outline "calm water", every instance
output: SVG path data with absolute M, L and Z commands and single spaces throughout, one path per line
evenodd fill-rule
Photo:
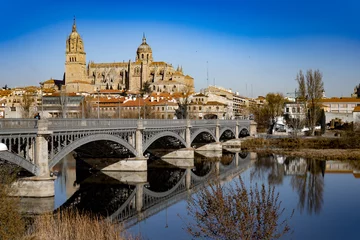
M 145 239 L 191 239 L 184 229 L 184 221 L 192 221 L 186 214 L 187 199 L 194 191 L 191 186 L 202 186 L 212 173 L 216 173 L 224 184 L 232 184 L 241 176 L 245 183 L 255 182 L 274 185 L 280 194 L 280 198 L 288 216 L 294 208 L 295 213 L 289 224 L 295 232 L 291 235 L 287 235 L 285 239 L 358 239 L 358 225 L 360 214 L 360 173 L 357 162 L 319 161 L 312 161 L 299 158 L 287 158 L 279 156 L 258 156 L 254 154 L 242 154 L 235 156 L 227 153 L 219 163 L 215 161 L 219 156 L 208 159 L 204 157 L 197 157 L 194 162 L 195 167 L 191 169 L 179 168 L 165 164 L 153 163 L 146 175 L 137 177 L 138 180 L 130 184 L 116 179 L 124 180 L 127 176 L 106 174 L 100 172 L 94 173 L 83 165 L 78 165 L 70 154 L 59 167 L 59 175 L 56 181 L 55 209 L 61 206 L 76 206 L 80 209 L 92 211 L 105 216 L 110 214 L 116 219 L 127 219 L 125 223 L 129 232 L 139 234 Z M 144 205 L 141 213 L 136 212 L 135 189 L 142 189 Z M 124 208 L 123 214 L 113 214 Z M 132 197 L 132 201 L 127 200 Z M 161 193 L 170 193 L 165 195 Z

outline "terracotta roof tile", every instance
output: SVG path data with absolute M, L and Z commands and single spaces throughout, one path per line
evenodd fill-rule
M 348 102 L 346 103 L 356 102 L 360 102 L 360 98 L 343 97 L 339 98 L 331 98 L 321 99 L 320 101 L 324 103 L 343 102 L 343 103 Z
M 360 106 L 356 106 L 353 111 L 354 112 L 360 112 Z

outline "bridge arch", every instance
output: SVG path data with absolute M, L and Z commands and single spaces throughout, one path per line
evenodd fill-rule
M 49 163 L 49 167 L 50 169 L 56 165 L 58 163 L 68 154 L 79 147 L 86 144 L 90 142 L 99 141 L 103 140 L 115 142 L 120 144 L 129 150 L 136 156 L 136 149 L 123 139 L 109 134 L 96 134 L 94 135 L 90 135 L 79 139 L 73 142 L 64 148 L 51 159 Z
M 35 164 L 34 164 L 28 160 L 24 159 L 26 158 L 21 157 L 16 154 L 12 153 L 9 151 L 0 151 L 0 159 L 14 164 L 23 168 L 29 172 L 36 176 L 38 175 L 38 166 Z
M 185 147 L 186 145 L 186 141 L 181 137 L 177 134 L 173 132 L 169 131 L 163 131 L 165 132 L 161 132 L 155 135 L 146 141 L 143 147 L 143 153 L 150 147 L 152 143 L 153 143 L 157 140 L 163 137 L 170 136 L 175 138 L 179 140 Z
M 247 132 L 248 137 L 250 135 L 250 131 L 248 127 L 242 126 L 240 126 L 239 129 L 239 136 L 238 136 L 239 138 L 242 133 L 243 132 Z
M 212 136 L 215 141 L 216 141 L 216 137 L 214 133 L 209 130 L 204 128 L 201 128 L 197 130 L 192 134 L 191 135 L 191 143 L 193 142 L 198 135 L 204 132 L 208 133 Z
M 235 137 L 235 135 L 236 135 L 233 129 L 232 129 L 228 127 L 223 127 L 225 128 L 222 128 L 219 135 L 221 135 L 218 137 L 222 138 L 221 137 L 225 131 L 231 131 Z

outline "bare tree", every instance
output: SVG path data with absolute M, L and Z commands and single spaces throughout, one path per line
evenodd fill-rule
M 33 114 L 32 109 L 32 108 L 34 105 L 35 99 L 34 92 L 32 91 L 27 90 L 23 93 L 22 98 L 20 104 L 20 105 L 22 112 L 22 117 L 25 118 L 31 118 Z
M 190 85 L 186 85 L 183 89 L 182 96 L 177 99 L 178 108 L 175 113 L 177 118 L 180 119 L 185 119 L 189 118 L 188 110 L 190 102 L 190 98 L 193 93 L 193 87 Z
M 282 218 L 285 209 L 281 207 L 281 202 L 279 199 L 279 193 L 275 193 L 275 187 L 267 187 L 263 184 L 260 188 L 256 184 L 247 188 L 240 177 L 238 182 L 233 183 L 235 185 L 221 186 L 219 182 L 212 183 L 209 187 L 202 188 L 188 203 L 188 211 L 191 216 L 195 218 L 195 224 L 187 224 L 187 231 L 195 238 L 216 239 L 277 239 L 290 231 L 288 220 L 292 215 L 288 218 Z
M 308 69 L 306 75 L 306 83 L 305 81 L 305 77 L 301 70 L 299 72 L 297 75 L 296 80 L 299 86 L 299 94 L 298 99 L 305 104 L 306 108 L 307 122 L 310 132 L 309 130 L 311 136 L 314 132 L 316 123 L 319 118 L 321 112 L 320 103 L 324 89 L 324 84 L 322 80 L 322 73 L 318 70 L 313 71 L 312 69 Z

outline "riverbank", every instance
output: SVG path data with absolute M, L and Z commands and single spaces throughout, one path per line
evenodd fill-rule
M 9 197 L 13 190 L 11 186 L 16 179 L 17 174 L 19 170 L 17 166 L 11 165 L 0 166 L 0 239 L 38 240 L 60 240 L 64 239 L 81 240 L 92 239 L 105 240 L 112 239 L 116 240 L 133 239 L 140 239 L 136 236 L 132 236 L 123 231 L 117 224 L 114 224 L 99 216 L 88 213 L 84 213 L 74 210 L 76 209 L 60 211 L 55 214 L 43 214 L 30 219 L 20 213 L 19 207 L 20 198 L 16 197 Z
M 269 153 L 282 154 L 284 155 L 316 159 L 329 160 L 360 160 L 360 135 L 354 135 L 334 138 L 320 137 L 298 138 L 265 139 L 260 138 L 244 140 L 241 145 L 242 150 L 248 151 L 252 151 L 260 153 Z

